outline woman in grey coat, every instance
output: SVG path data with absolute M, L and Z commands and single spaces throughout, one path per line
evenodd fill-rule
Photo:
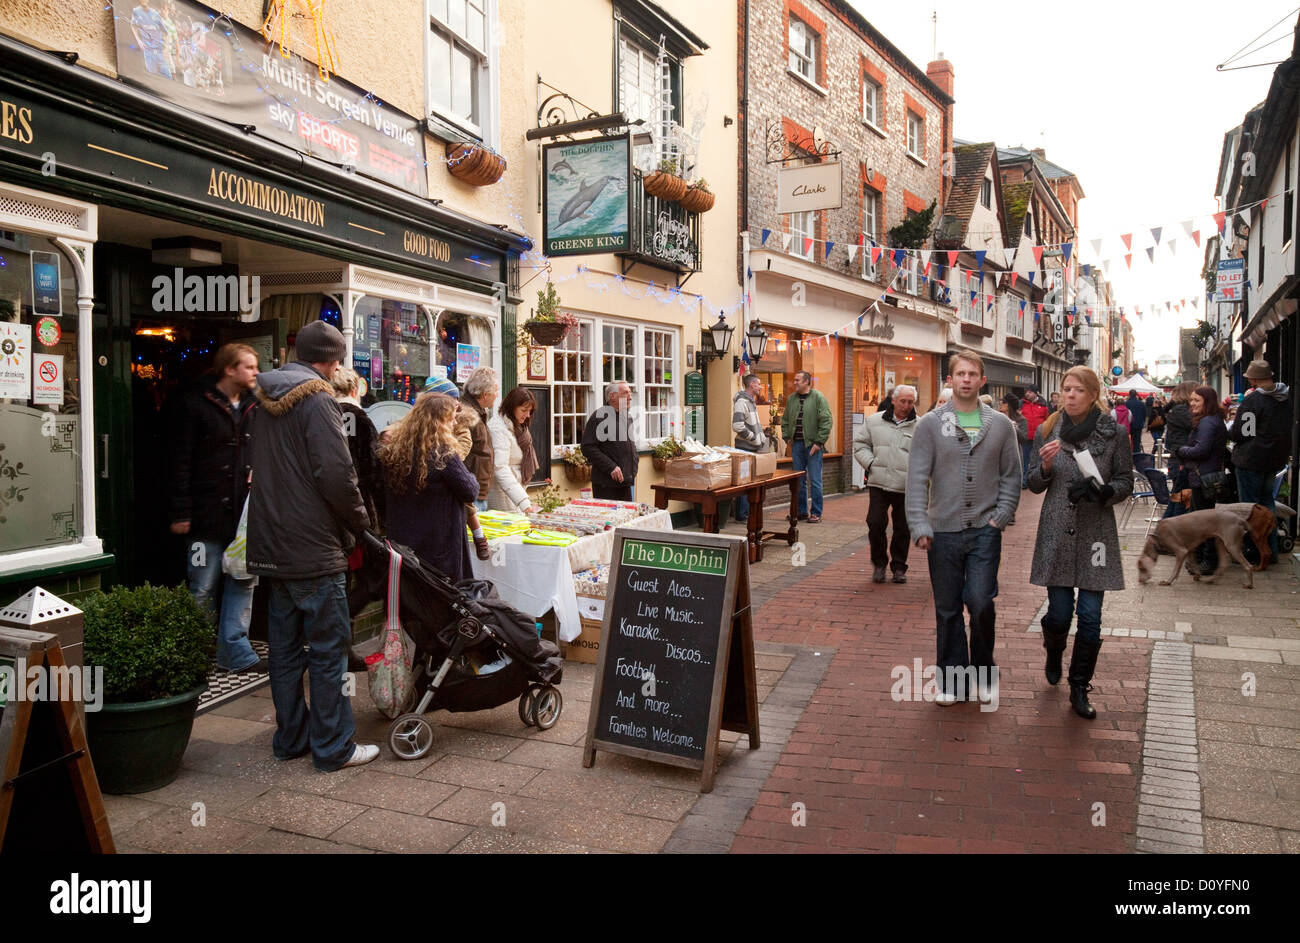
M 1100 406 L 1100 380 L 1090 368 L 1078 366 L 1067 371 L 1062 380 L 1062 410 L 1053 414 L 1038 428 L 1029 471 L 1029 489 L 1035 493 L 1047 492 L 1041 511 L 1030 580 L 1032 584 L 1048 587 L 1049 608 L 1041 623 L 1046 657 L 1045 674 L 1050 684 L 1059 683 L 1061 662 L 1077 600 L 1078 627 L 1069 669 L 1070 701 L 1076 713 L 1089 720 L 1097 716 L 1087 697 L 1101 644 L 1100 623 L 1104 591 L 1124 587 L 1114 506 L 1131 495 L 1133 484 L 1131 443 L 1124 429 Z M 1105 483 L 1082 473 L 1077 453 L 1086 450 Z

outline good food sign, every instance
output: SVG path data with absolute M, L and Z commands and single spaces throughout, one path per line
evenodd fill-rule
M 842 201 L 841 164 L 835 161 L 778 169 L 778 198 L 777 213 L 782 214 L 839 208 Z

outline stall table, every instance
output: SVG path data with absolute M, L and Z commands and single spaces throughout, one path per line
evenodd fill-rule
M 797 497 L 800 481 L 805 476 L 805 471 L 780 471 L 773 475 L 741 484 L 708 489 L 675 487 L 660 483 L 652 485 L 656 498 L 656 507 L 666 509 L 671 499 L 702 505 L 704 533 L 718 534 L 717 504 L 721 500 L 742 495 L 747 496 L 751 505 L 747 528 L 750 563 L 762 561 L 764 543 L 775 538 L 783 538 L 790 546 L 798 541 Z M 763 530 L 763 506 L 767 490 L 778 486 L 788 486 L 790 491 L 789 528 L 784 532 Z

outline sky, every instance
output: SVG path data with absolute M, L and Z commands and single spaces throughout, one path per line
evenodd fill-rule
M 1220 72 L 1215 67 L 1264 34 L 1260 44 L 1282 38 L 1232 64 L 1276 62 L 1289 56 L 1300 3 L 1295 0 L 1246 0 L 1235 5 L 1192 0 L 1106 0 L 1060 7 L 1034 4 L 948 0 L 908 3 L 848 1 L 922 70 L 936 53 L 934 13 L 938 13 L 937 50 L 954 65 L 954 129 L 957 139 L 1045 149 L 1047 158 L 1076 174 L 1086 195 L 1079 208 L 1081 262 L 1110 258 L 1109 275 L 1118 305 L 1161 303 L 1161 315 L 1132 318 L 1138 365 L 1177 351 L 1177 328 L 1193 326 L 1204 311 L 1202 269 L 1206 236 L 1214 231 L 1208 216 L 1219 209 L 1213 194 L 1224 134 L 1239 125 L 1247 111 L 1265 99 L 1276 65 Z M 1163 301 L 1201 297 L 1199 309 L 1164 313 Z M 1181 224 L 1195 216 L 1203 245 L 1197 250 Z M 1165 227 L 1152 265 L 1144 249 L 1153 246 L 1152 227 Z M 1121 234 L 1132 233 L 1132 270 L 1126 270 Z M 1090 240 L 1103 239 L 1100 256 L 1094 256 Z

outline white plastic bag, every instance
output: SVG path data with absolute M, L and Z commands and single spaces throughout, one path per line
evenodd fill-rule
M 252 578 L 247 569 L 247 533 L 249 498 L 246 498 L 237 528 L 235 537 L 223 552 L 222 565 L 224 572 L 235 579 L 244 580 Z

